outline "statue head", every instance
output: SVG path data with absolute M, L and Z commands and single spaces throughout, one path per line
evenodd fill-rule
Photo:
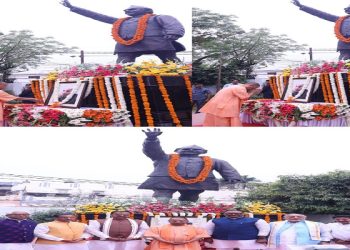
M 350 4 L 348 7 L 344 8 L 344 10 L 346 14 L 350 14 Z
M 134 17 L 141 16 L 145 14 L 152 14 L 153 12 L 154 11 L 150 8 L 142 6 L 131 5 L 131 6 L 124 10 L 125 14 Z
M 198 155 L 207 153 L 207 150 L 201 147 L 194 145 L 190 145 L 192 146 L 187 146 L 175 149 L 175 152 L 179 154 L 180 155 L 199 156 Z

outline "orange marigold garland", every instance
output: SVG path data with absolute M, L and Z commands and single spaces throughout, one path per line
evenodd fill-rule
M 325 75 L 323 72 L 320 76 L 320 80 L 322 92 L 323 93 L 324 101 L 328 103 L 329 102 L 328 97 L 327 90 L 326 88 L 324 79 Z
M 112 85 L 114 93 L 115 99 L 117 104 L 117 108 L 120 109 L 121 109 L 121 105 L 120 100 L 117 89 L 115 81 L 115 79 L 112 75 Z
M 155 75 L 158 85 L 159 89 L 162 94 L 162 96 L 169 112 L 171 117 L 172 117 L 173 121 L 174 124 L 179 127 L 181 126 L 181 123 L 179 119 L 178 118 L 173 105 L 170 99 L 166 88 L 165 87 L 163 80 L 160 75 Z
M 350 15 L 346 15 L 348 16 L 343 16 L 338 19 L 335 24 L 334 30 L 335 34 L 338 39 L 339 40 L 346 43 L 350 43 L 350 37 L 348 38 L 347 38 L 341 33 L 341 29 L 343 21 L 348 18 L 350 17 Z
M 190 100 L 192 104 L 192 86 L 191 81 L 188 75 L 183 75 L 183 76 L 185 83 L 190 99 Z
M 40 83 L 41 88 L 43 93 L 43 97 L 47 96 L 45 91 L 44 80 L 41 80 Z
M 103 105 L 101 97 L 99 88 L 98 84 L 98 80 L 95 76 L 93 79 L 94 89 L 96 97 L 97 103 L 99 108 L 103 108 Z
M 120 27 L 124 21 L 130 19 L 130 17 L 124 18 L 120 18 L 115 22 L 114 23 L 112 29 L 112 35 L 115 41 L 119 43 L 127 46 L 132 45 L 144 39 L 144 35 L 147 27 L 147 23 L 149 19 L 154 14 L 146 14 L 139 18 L 139 19 L 137 27 L 135 34 L 133 38 L 129 40 L 125 40 L 119 36 L 119 31 Z
M 325 74 L 325 81 L 326 87 L 328 94 L 328 99 L 330 103 L 334 103 L 334 100 L 331 88 L 329 79 L 328 74 Z
M 349 73 L 348 71 L 347 76 L 349 87 L 350 90 L 350 72 Z
M 141 123 L 139 111 L 138 104 L 134 87 L 133 79 L 131 75 L 128 75 L 127 78 L 127 84 L 129 91 L 130 98 L 132 111 L 133 111 L 134 122 L 136 127 L 140 127 L 141 125 Z
M 99 78 L 98 76 L 98 80 L 100 91 L 102 98 L 103 106 L 105 109 L 109 109 L 109 103 L 107 94 L 104 82 L 104 77 L 100 76 Z
M 168 172 L 170 177 L 174 180 L 181 183 L 188 184 L 192 184 L 205 181 L 212 169 L 212 159 L 208 156 L 203 156 L 201 157 L 203 161 L 204 165 L 203 168 L 196 178 L 188 179 L 186 179 L 181 176 L 177 173 L 177 167 L 180 160 L 180 155 L 176 154 L 171 154 L 170 156 L 168 168 Z
M 278 91 L 276 92 L 275 77 L 271 77 L 269 83 L 271 89 L 273 93 L 274 99 L 279 99 Z
M 38 79 L 36 82 L 35 80 L 34 89 L 35 89 L 34 92 L 35 90 L 34 95 L 37 97 L 34 97 L 38 100 L 40 100 L 40 102 L 43 102 L 43 98 L 40 91 L 40 82 Z
M 136 76 L 138 81 L 138 85 L 140 90 L 141 97 L 142 99 L 146 117 L 147 122 L 148 126 L 154 127 L 154 122 L 151 111 L 151 107 L 149 102 L 145 85 L 142 74 L 137 74 Z
M 336 87 L 337 89 L 340 102 L 341 103 L 343 103 L 343 98 L 341 92 L 340 85 L 338 77 L 338 76 L 335 72 L 334 77 L 335 77 Z

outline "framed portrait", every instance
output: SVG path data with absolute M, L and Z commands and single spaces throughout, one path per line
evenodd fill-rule
M 307 76 L 309 77 L 305 77 L 291 78 L 287 84 L 282 95 L 281 100 L 292 100 L 295 102 L 299 102 L 306 103 L 310 102 L 312 95 L 313 94 L 316 82 L 316 77 L 315 77 Z
M 56 82 L 54 87 L 51 90 L 45 102 L 45 105 L 51 105 L 55 103 L 60 103 L 60 107 L 71 108 L 80 108 L 83 98 L 84 98 L 88 83 L 88 81 L 68 81 L 64 82 Z
M 161 225 L 169 224 L 169 219 L 173 217 L 154 215 L 156 216 L 148 216 L 147 223 L 152 227 L 163 226 Z M 205 226 L 207 222 L 207 218 L 205 217 L 188 217 L 186 216 L 189 222 L 189 224 L 191 224 L 198 227 L 203 227 Z M 181 217 L 183 216 L 178 216 Z

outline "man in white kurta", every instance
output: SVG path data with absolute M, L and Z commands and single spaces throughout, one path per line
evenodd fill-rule
M 105 238 L 109 238 L 109 236 L 99 231 L 94 229 L 83 223 L 75 222 L 73 221 L 75 216 L 71 214 L 57 214 L 54 222 L 42 223 L 37 225 L 34 231 L 35 236 L 39 237 L 34 246 L 34 250 L 89 250 L 87 242 L 85 240 L 82 236 L 85 232 L 99 237 Z
M 335 217 L 335 221 L 336 222 L 327 224 L 330 230 L 332 238 L 332 242 L 336 244 L 344 245 L 350 248 L 350 215 L 338 215 L 336 216 Z
M 286 214 L 285 217 L 285 221 L 272 222 L 270 225 L 271 229 L 268 241 L 268 248 L 287 249 L 305 249 L 309 246 L 321 244 L 329 244 L 331 237 L 330 233 L 327 226 L 321 223 L 309 221 L 306 220 L 306 216 L 301 214 Z
M 89 225 L 95 229 L 102 231 L 106 235 L 110 237 L 114 241 L 106 240 L 102 236 L 100 240 L 93 240 L 89 241 L 89 249 L 92 250 L 139 250 L 137 249 L 143 250 L 146 246 L 145 242 L 142 239 L 144 232 L 149 228 L 147 224 L 143 221 L 130 219 L 130 213 L 126 211 L 122 212 L 118 211 L 113 213 L 111 218 L 104 220 L 94 220 L 89 222 Z
M 242 211 L 232 210 L 224 213 L 224 218 L 210 220 L 207 224 L 205 228 L 210 235 L 212 236 L 213 240 L 211 244 L 207 244 L 208 247 L 219 249 L 231 249 L 235 248 L 256 250 L 257 249 L 264 249 L 267 242 L 267 235 L 269 234 L 270 228 L 269 224 L 265 220 L 254 218 L 248 218 L 244 217 Z

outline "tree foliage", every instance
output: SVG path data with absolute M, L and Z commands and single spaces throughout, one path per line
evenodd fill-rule
M 65 46 L 61 43 L 55 40 L 51 37 L 46 37 L 42 38 L 36 37 L 34 35 L 31 31 L 27 30 L 23 30 L 19 31 L 11 31 L 7 34 L 0 33 L 0 72 L 3 76 L 3 80 L 7 80 L 8 77 L 14 69 L 19 70 L 26 70 L 30 66 L 37 66 L 42 63 L 46 61 L 50 55 L 54 54 L 58 54 L 72 52 L 74 48 L 69 48 Z
M 281 207 L 284 212 L 308 213 L 319 214 L 325 214 L 329 213 L 334 214 L 350 213 L 350 171 L 336 171 L 325 174 L 305 176 L 280 176 L 278 181 L 271 183 L 255 184 L 245 199 L 251 201 L 261 201 L 265 203 L 272 203 Z
M 267 28 L 255 29 L 245 31 L 236 24 L 238 17 L 231 15 L 224 15 L 196 8 L 193 11 L 193 55 L 194 81 L 213 84 L 217 79 L 217 75 L 213 74 L 221 65 L 223 80 L 227 81 L 233 76 L 241 76 L 242 79 L 249 77 L 253 70 L 253 66 L 263 62 L 273 62 L 280 57 L 287 51 L 291 51 L 303 48 L 303 45 L 299 45 L 294 41 L 285 35 L 273 35 Z

